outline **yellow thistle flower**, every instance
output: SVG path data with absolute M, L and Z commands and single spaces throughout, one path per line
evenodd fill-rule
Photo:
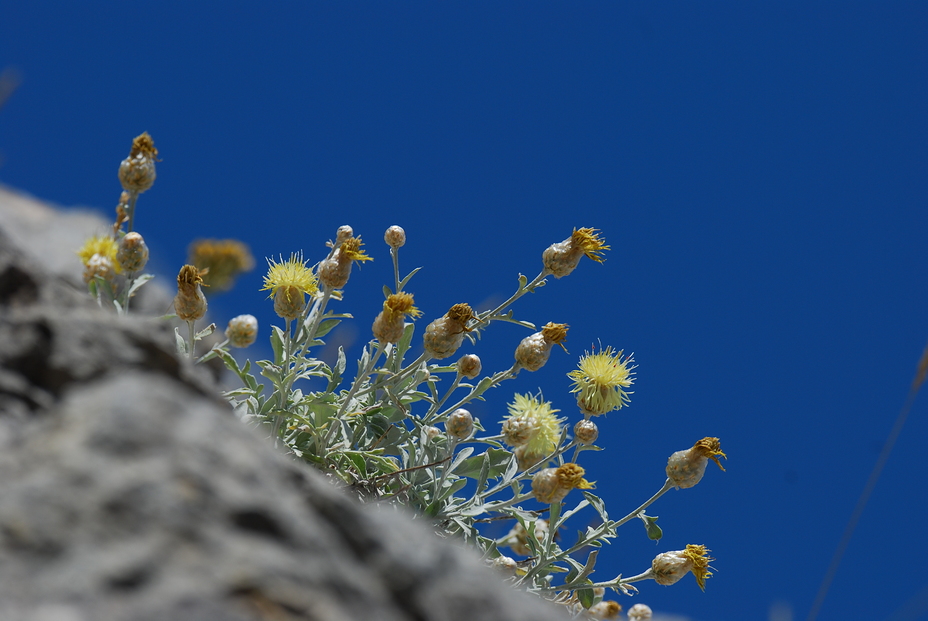
M 369 261 L 374 259 L 368 255 L 360 248 L 363 244 L 360 237 L 351 237 L 344 242 L 341 247 L 341 252 L 345 258 L 355 261 Z
M 515 394 L 513 402 L 508 405 L 509 415 L 503 423 L 502 433 L 507 444 L 516 447 L 524 447 L 524 453 L 546 456 L 551 454 L 556 448 L 562 434 L 562 424 L 566 419 L 556 417 L 555 413 L 561 411 L 552 408 L 549 402 L 543 400 L 539 392 L 538 396 Z
M 404 329 L 404 319 L 406 315 L 416 318 L 423 314 L 413 304 L 413 295 L 405 292 L 390 294 L 383 305 L 383 310 L 377 316 L 372 326 L 372 331 L 375 337 L 383 343 L 397 343 L 402 336 Z
M 275 311 L 280 316 L 286 319 L 293 319 L 299 316 L 303 308 L 304 294 L 315 295 L 318 290 L 317 280 L 311 268 L 307 267 L 301 253 L 292 253 L 290 259 L 286 261 L 276 262 L 272 258 L 267 259 L 269 266 L 268 274 L 264 277 L 264 285 L 260 290 L 271 290 L 269 296 L 275 300 Z
M 86 241 L 77 254 L 84 266 L 87 266 L 94 255 L 99 255 L 107 259 L 113 266 L 117 273 L 121 273 L 121 268 L 116 260 L 116 256 L 118 249 L 118 244 L 114 238 L 110 236 L 100 236 L 94 235 Z
M 671 585 L 677 582 L 688 572 L 692 572 L 700 588 L 704 591 L 706 579 L 712 576 L 709 564 L 714 559 L 706 554 L 710 551 L 703 545 L 688 544 L 685 550 L 666 552 L 658 555 L 652 562 L 652 571 L 655 581 L 662 585 Z
M 608 345 L 604 351 L 592 354 L 587 352 L 580 358 L 578 369 L 567 374 L 574 382 L 571 392 L 576 393 L 579 408 L 585 416 L 600 415 L 619 409 L 628 404 L 631 392 L 627 390 L 634 381 L 633 370 L 636 366 L 632 354 L 622 359 L 623 350 L 616 352 Z
M 249 271 L 254 268 L 254 259 L 248 246 L 244 243 L 234 239 L 199 239 L 190 244 L 188 251 L 188 262 L 201 270 L 209 270 L 204 273 L 205 284 L 217 290 L 226 290 L 231 289 L 237 276 L 243 272 Z

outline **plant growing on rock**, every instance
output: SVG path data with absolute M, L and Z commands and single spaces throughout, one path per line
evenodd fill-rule
M 241 381 L 242 386 L 225 393 L 242 419 L 266 431 L 274 443 L 340 481 L 362 499 L 404 504 L 432 521 L 439 533 L 468 541 L 517 585 L 593 618 L 616 618 L 622 606 L 604 599 L 606 589 L 631 595 L 638 590 L 632 584 L 648 579 L 669 586 L 691 572 L 702 589 L 711 573 L 709 550 L 700 544 L 658 554 L 643 573 L 596 582 L 591 579 L 601 544 L 615 537 L 618 527 L 637 518 L 643 522 L 648 537 L 658 541 L 663 533 L 646 509 L 670 489 L 694 487 L 704 475 L 708 461 L 724 457 L 718 438 L 707 437 L 669 457 L 665 482 L 654 495 L 620 519 L 612 519 L 580 462 L 584 451 L 598 450 L 599 430 L 593 418 L 628 406 L 636 368 L 633 358 L 610 346 L 583 355 L 569 374 L 578 415 L 563 415 L 541 394 L 515 394 L 508 406 L 508 415 L 493 432 L 472 416 L 467 405 L 522 372 L 534 372 L 549 362 L 553 351 L 565 341 L 569 326 L 551 321 L 540 327 L 514 316 L 513 305 L 523 296 L 575 271 L 584 256 L 600 264 L 609 247 L 596 228 L 581 228 L 541 252 L 541 271 L 531 280 L 521 274 L 513 295 L 495 308 L 478 312 L 465 302 L 456 301 L 446 313 L 423 326 L 409 286 L 419 267 L 403 275 L 398 257 L 407 237 L 400 226 L 391 226 L 384 235 L 393 265 L 393 282 L 384 288 L 383 309 L 372 321 L 370 338 L 349 378 L 346 352 L 340 348 L 332 366 L 316 356 L 325 336 L 350 315 L 335 312 L 328 307 L 348 287 L 353 264 L 373 260 L 351 226 L 341 226 L 318 263 L 311 265 L 301 252 L 269 259 L 263 287 L 283 325 L 270 327 L 273 359 L 239 364 L 229 347 L 246 347 L 255 341 L 258 328 L 255 317 L 244 314 L 230 321 L 223 340 L 195 361 L 219 358 Z M 130 237 L 136 197 L 128 187 L 127 218 L 130 232 L 82 249 L 92 294 L 124 313 L 133 291 L 145 281 L 131 278 L 120 298 L 100 263 L 113 252 L 111 246 Z M 194 360 L 196 342 L 213 331 L 214 325 L 197 332 L 194 325 L 206 312 L 202 272 L 190 264 L 179 271 L 176 316 L 187 323 L 187 338 L 176 331 L 179 352 Z M 514 363 L 508 368 L 487 372 L 477 354 L 456 355 L 466 339 L 475 346 L 485 330 L 499 321 L 517 324 L 532 332 L 513 346 Z M 566 521 L 583 510 L 595 512 L 600 521 L 569 542 L 557 537 Z M 487 538 L 481 525 L 501 519 L 511 520 L 513 529 L 502 539 Z M 137 174 L 120 170 L 120 178 L 154 177 L 154 158 Z M 639 604 L 629 611 L 630 618 L 649 619 L 651 609 Z M 520 560 L 501 553 L 505 547 Z

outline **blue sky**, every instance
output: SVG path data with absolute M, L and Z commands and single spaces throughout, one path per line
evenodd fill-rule
M 463 300 L 480 307 L 513 291 L 518 273 L 535 276 L 543 249 L 582 225 L 600 228 L 612 249 L 603 266 L 590 262 L 517 304 L 517 317 L 569 323 L 568 354 L 556 351 L 546 368 L 503 386 L 474 412 L 493 430 L 513 393 L 537 390 L 575 420 L 566 374 L 594 342 L 633 352 L 640 367 L 631 406 L 600 421 L 602 453 L 582 456 L 612 514 L 622 515 L 661 487 L 666 456 L 705 436 L 719 436 L 730 460 L 693 489 L 671 493 L 654 505 L 666 537 L 656 548 L 635 525 L 626 526 L 598 563 L 597 579 L 642 571 L 656 552 L 701 542 L 713 550 L 717 571 L 702 594 L 691 579 L 669 589 L 645 582 L 638 602 L 699 621 L 769 619 L 773 608 L 805 619 L 842 531 L 903 401 L 928 335 L 928 107 L 928 10 L 917 2 L 383 3 L 27 3 L 0 7 L 0 66 L 17 67 L 23 83 L 0 112 L 0 181 L 62 205 L 113 209 L 120 191 L 115 171 L 135 135 L 148 130 L 162 154 L 157 183 L 141 198 L 136 221 L 167 281 L 184 262 L 187 244 L 195 237 L 237 237 L 249 243 L 258 259 L 299 250 L 318 261 L 339 224 L 352 224 L 376 260 L 355 271 L 340 308 L 359 319 L 336 336 L 344 342 L 364 342 L 392 275 L 383 230 L 400 223 L 410 238 L 400 257 L 406 269 L 425 266 L 410 288 L 429 321 Z M 928 544 L 923 446 L 928 437 L 926 397 L 922 394 L 855 534 L 820 619 L 928 620 L 928 582 L 918 560 Z M 276 319 L 262 293 L 260 268 L 211 305 L 217 320 L 250 311 L 266 326 Z M 508 367 L 521 328 L 495 325 L 474 350 L 491 370 Z

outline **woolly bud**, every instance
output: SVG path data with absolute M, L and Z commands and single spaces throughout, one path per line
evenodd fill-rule
M 406 244 L 406 235 L 404 229 L 396 225 L 391 225 L 386 231 L 384 237 L 384 241 L 394 250 Z
M 590 445 L 594 443 L 598 437 L 598 427 L 594 422 L 588 419 L 584 419 L 576 423 L 574 427 L 574 435 L 578 443 L 585 445 Z
M 590 228 L 574 229 L 572 236 L 562 242 L 551 245 L 543 252 L 543 263 L 546 270 L 558 278 L 568 275 L 576 268 L 581 258 L 585 255 L 597 262 L 602 262 L 601 252 L 610 248 L 598 234 L 596 229 Z
M 507 556 L 501 555 L 492 561 L 492 566 L 500 570 L 507 575 L 515 575 L 518 570 L 518 566 L 515 560 Z
M 710 458 L 724 471 L 718 457 L 727 457 L 720 449 L 719 438 L 707 437 L 699 441 L 691 448 L 673 453 L 669 459 L 666 469 L 666 474 L 675 487 L 682 489 L 693 487 L 703 478 L 706 469 L 707 463 Z
M 115 275 L 115 268 L 110 258 L 102 254 L 93 254 L 89 260 L 85 264 L 83 275 L 84 283 L 89 283 L 98 277 L 112 283 Z
M 481 373 L 482 367 L 480 358 L 474 354 L 468 354 L 459 359 L 457 366 L 458 372 L 460 375 L 469 379 L 474 379 Z
M 546 453 L 531 451 L 527 445 L 523 445 L 515 448 L 513 452 L 516 458 L 518 465 L 520 471 L 526 471 L 539 464 L 547 455 Z
M 203 317 L 207 309 L 207 302 L 200 286 L 203 282 L 202 278 L 197 268 L 191 265 L 186 265 L 181 268 L 177 278 L 178 292 L 174 299 L 175 312 L 180 319 L 186 321 L 194 321 Z
M 466 302 L 453 305 L 446 315 L 432 322 L 427 326 L 424 336 L 424 352 L 434 359 L 441 359 L 449 357 L 459 348 L 463 341 L 464 335 L 469 330 L 466 325 L 469 320 L 475 318 L 472 308 Z
M 631 607 L 627 613 L 629 621 L 649 621 L 652 617 L 652 611 L 649 606 L 639 603 Z
M 123 188 L 127 191 L 138 193 L 144 192 L 152 186 L 156 177 L 155 164 L 158 152 L 150 135 L 146 132 L 134 139 L 129 157 L 122 161 L 119 168 L 118 175 Z
M 231 346 L 239 348 L 244 348 L 249 346 L 255 342 L 258 328 L 258 320 L 252 315 L 248 314 L 245 314 L 234 317 L 229 322 L 225 334 Z
M 533 334 L 523 339 L 518 346 L 515 352 L 515 359 L 518 366 L 530 371 L 536 371 L 546 363 L 550 355 L 550 350 L 554 344 L 561 344 L 565 340 L 568 327 L 568 324 L 556 324 L 550 322 L 543 327 L 542 331 Z
M 701 589 L 705 591 L 705 580 L 713 575 L 708 570 L 710 561 L 715 560 L 707 555 L 708 550 L 705 546 L 689 544 L 685 550 L 667 552 L 660 554 L 653 560 L 651 571 L 655 581 L 659 584 L 667 586 L 674 584 L 688 573 L 693 573 Z
M 474 428 L 474 421 L 470 412 L 463 408 L 459 408 L 450 415 L 445 425 L 448 435 L 459 440 L 464 440 L 472 435 Z
M 533 553 L 529 543 L 529 534 L 521 523 L 517 522 L 509 532 L 504 540 L 502 545 L 509 547 L 513 552 L 522 556 L 531 556 Z M 537 519 L 534 523 L 533 537 L 532 538 L 536 543 L 540 543 L 546 538 L 548 530 L 548 521 L 543 519 Z
M 337 230 L 336 239 L 336 243 L 340 244 L 346 241 L 353 236 L 353 230 L 351 226 L 347 225 L 341 225 Z
M 136 232 L 129 232 L 119 242 L 116 257 L 118 263 L 123 271 L 130 274 L 142 270 L 148 261 L 149 255 L 149 250 L 142 236 Z
M 587 611 L 592 618 L 605 620 L 610 619 L 619 619 L 619 614 L 622 610 L 622 606 L 617 602 L 609 600 L 610 601 L 602 601 L 590 607 Z
M 568 463 L 556 468 L 546 468 L 535 474 L 532 480 L 532 491 L 539 502 L 550 504 L 563 500 L 571 489 L 577 488 L 584 489 L 592 489 L 594 485 L 584 479 L 585 470 L 577 464 Z
M 429 426 L 424 429 L 425 438 L 430 442 L 435 440 L 441 436 L 442 434 L 441 430 L 437 427 L 433 426 Z

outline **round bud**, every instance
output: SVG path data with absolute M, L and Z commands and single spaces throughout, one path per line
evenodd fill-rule
M 583 445 L 590 445 L 594 443 L 598 437 L 598 427 L 594 422 L 588 419 L 584 419 L 578 422 L 577 422 L 574 428 L 574 435 L 577 441 Z
M 384 239 L 388 246 L 394 249 L 401 247 L 406 244 L 406 235 L 404 229 L 396 225 L 392 225 L 385 231 Z
M 457 366 L 459 374 L 469 379 L 474 379 L 481 373 L 482 367 L 480 358 L 474 354 L 468 354 L 459 359 Z
M 589 615 L 594 619 L 618 619 L 622 608 L 622 606 L 617 602 L 609 600 L 610 601 L 602 601 L 590 607 L 588 610 Z
M 649 621 L 652 617 L 652 611 L 649 606 L 639 603 L 631 607 L 627 613 L 629 621 Z
M 146 132 L 134 139 L 129 157 L 122 161 L 119 168 L 118 175 L 121 184 L 126 191 L 138 193 L 144 192 L 152 186 L 156 178 L 155 163 L 158 152 L 149 134 Z
M 446 431 L 450 436 L 459 440 L 464 440 L 472 435 L 474 428 L 474 423 L 473 418 L 470 412 L 463 408 L 459 408 L 450 415 L 446 424 Z
M 353 236 L 353 230 L 351 226 L 347 225 L 342 225 L 337 229 L 336 242 L 338 243 L 342 243 Z
M 257 334 L 258 322 L 254 316 L 249 314 L 245 314 L 232 318 L 229 322 L 225 334 L 231 346 L 239 348 L 244 348 L 249 346 L 255 342 Z
M 277 315 L 288 320 L 292 320 L 298 318 L 301 314 L 304 308 L 305 304 L 303 291 L 299 287 L 291 285 L 286 285 L 278 288 L 274 296 L 274 309 Z
M 533 476 L 532 483 L 532 490 L 536 499 L 540 502 L 548 504 L 559 502 L 565 498 L 571 488 L 562 486 L 556 468 L 546 468 L 538 472 Z
M 149 250 L 142 236 L 136 232 L 129 232 L 119 242 L 116 257 L 118 263 L 123 271 L 129 274 L 139 271 L 145 267 L 149 257 Z

